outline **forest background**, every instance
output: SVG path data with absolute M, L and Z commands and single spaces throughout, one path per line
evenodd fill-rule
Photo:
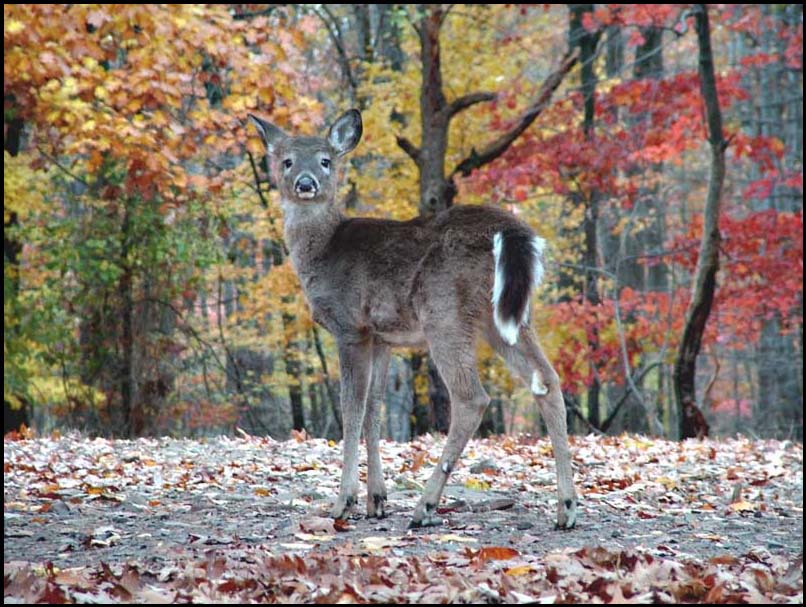
M 282 219 L 257 135 L 245 121 L 252 111 L 294 133 L 316 133 L 349 106 L 362 109 L 365 133 L 343 184 L 347 213 L 405 219 L 457 204 L 495 204 L 521 217 L 551 244 L 551 267 L 530 316 L 561 376 L 572 432 L 634 431 L 672 437 L 710 433 L 803 439 L 802 5 L 709 5 L 710 33 L 722 119 L 726 169 L 719 213 L 719 274 L 695 372 L 696 411 L 688 426 L 674 392 L 675 369 L 695 274 L 712 163 L 700 79 L 694 5 L 233 5 L 4 5 L 4 427 L 33 426 L 41 432 L 69 428 L 114 437 L 149 435 L 205 436 L 241 430 L 281 438 L 304 429 L 309 435 L 340 438 L 338 367 L 331 337 L 313 324 L 282 242 Z M 446 392 L 424 353 L 401 351 L 392 362 L 386 401 L 386 436 L 400 441 L 447 426 Z M 480 432 L 542 432 L 529 390 L 511 379 L 501 361 L 480 345 L 482 379 L 493 400 Z

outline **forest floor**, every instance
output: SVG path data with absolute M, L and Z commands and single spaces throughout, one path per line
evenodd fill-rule
M 73 436 L 4 441 L 4 602 L 38 602 L 457 602 L 803 602 L 803 444 L 742 438 L 677 442 L 637 436 L 571 438 L 580 503 L 576 529 L 555 531 L 556 497 L 554 463 L 549 441 L 525 436 L 475 440 L 468 445 L 441 502 L 443 526 L 408 531 L 408 520 L 445 440 L 426 436 L 408 444 L 381 443 L 389 498 L 387 519 L 365 519 L 363 495 L 355 517 L 337 526 L 326 515 L 339 487 L 341 446 L 299 435 L 285 443 L 244 435 L 240 438 L 107 440 Z

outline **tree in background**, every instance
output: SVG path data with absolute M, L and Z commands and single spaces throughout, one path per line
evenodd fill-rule
M 274 109 L 278 121 L 287 122 L 303 108 L 315 109 L 313 100 L 291 93 L 292 65 L 300 40 L 289 34 L 270 40 L 267 17 L 250 21 L 235 18 L 226 8 L 195 6 L 129 6 L 112 10 L 104 6 L 5 6 L 5 117 L 25 133 L 25 149 L 5 171 L 16 187 L 5 192 L 6 238 L 22 244 L 23 265 L 7 257 L 6 274 L 23 286 L 6 306 L 6 323 L 21 329 L 6 338 L 6 401 L 36 400 L 60 404 L 56 412 L 96 431 L 126 436 L 153 432 L 170 396 L 176 393 L 174 359 L 184 348 L 176 332 L 191 329 L 181 317 L 182 302 L 194 299 L 219 256 L 216 233 L 227 229 L 226 185 L 232 181 L 233 154 L 242 157 L 242 112 L 262 104 Z M 33 167 L 36 178 L 27 184 L 18 182 L 24 167 Z M 268 64 L 272 64 L 272 78 L 265 77 Z
M 4 319 L 6 409 L 27 411 L 39 428 L 69 424 L 104 433 L 207 433 L 242 429 L 282 437 L 294 428 L 335 439 L 339 436 L 338 402 L 329 361 L 335 354 L 329 336 L 315 328 L 284 254 L 281 222 L 256 135 L 242 127 L 246 111 L 256 112 L 296 132 L 310 132 L 350 104 L 362 107 L 366 130 L 343 193 L 347 211 L 403 219 L 458 203 L 502 205 L 528 222 L 552 244 L 553 264 L 533 313 L 547 352 L 556 362 L 579 431 L 646 431 L 676 436 L 681 423 L 673 392 L 674 354 L 680 346 L 703 234 L 709 157 L 692 13 L 677 5 L 588 5 L 533 7 L 494 5 L 270 5 L 105 7 L 5 6 Z M 802 436 L 802 6 L 737 6 L 711 13 L 711 39 L 728 166 L 720 212 L 720 270 L 693 382 L 695 404 L 718 433 L 751 428 L 765 434 Z M 439 389 L 421 356 L 410 352 L 396 367 L 390 411 L 398 440 L 434 427 L 441 409 L 426 413 L 430 390 L 439 402 Z M 540 431 L 528 391 L 515 384 L 489 350 L 479 346 L 483 380 L 501 413 L 489 429 Z M 579 65 L 555 89 L 544 84 L 563 72 L 565 48 L 581 45 Z M 543 91 L 552 91 L 551 103 L 539 104 Z

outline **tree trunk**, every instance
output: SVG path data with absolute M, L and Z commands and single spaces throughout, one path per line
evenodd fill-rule
M 19 288 L 19 256 L 22 250 L 22 244 L 9 235 L 9 230 L 15 229 L 19 224 L 19 218 L 16 212 L 11 212 L 8 221 L 4 221 L 4 263 L 7 267 L 5 277 L 11 292 L 4 292 L 4 298 L 16 298 Z M 11 403 L 4 399 L 4 433 L 17 429 L 23 424 L 30 427 L 30 420 L 27 401 L 23 395 L 17 395 L 17 399 L 22 405 L 18 407 L 12 407 Z M 15 118 L 8 121 L 4 142 L 4 149 L 12 156 L 18 155 L 20 149 L 23 121 L 19 118 Z M 5 329 L 9 333 L 17 333 L 17 328 Z
M 687 311 L 683 335 L 677 354 L 674 371 L 675 392 L 680 418 L 680 435 L 682 439 L 707 435 L 709 428 L 704 416 L 696 404 L 695 382 L 697 357 L 701 348 L 702 338 L 710 313 L 716 289 L 716 277 L 719 266 L 719 210 L 726 168 L 725 161 L 725 151 L 727 144 L 723 137 L 721 113 L 717 95 L 707 7 L 702 4 L 696 6 L 696 26 L 699 48 L 699 72 L 701 92 L 704 101 L 711 157 L 707 198 L 704 211 L 704 222 L 702 238 L 691 300 Z
M 419 212 L 421 216 L 430 216 L 445 210 L 451 206 L 456 192 L 455 187 L 445 179 L 445 162 L 448 132 L 448 119 L 445 111 L 446 101 L 442 87 L 440 48 L 439 34 L 444 13 L 439 7 L 428 11 L 420 21 L 420 36 L 422 60 L 422 83 L 420 93 L 420 103 L 422 142 L 417 164 L 419 172 L 420 197 Z M 432 427 L 439 432 L 447 432 L 450 424 L 450 400 L 448 391 L 430 355 L 427 362 L 430 408 L 429 417 Z
M 475 149 L 446 176 L 445 164 L 450 121 L 457 114 L 477 103 L 494 100 L 496 95 L 486 92 L 478 92 L 462 96 L 448 103 L 443 91 L 440 49 L 440 29 L 448 11 L 440 5 L 427 5 L 416 27 L 420 39 L 422 80 L 420 92 L 421 146 L 417 147 L 403 137 L 397 137 L 398 144 L 418 166 L 420 195 L 419 210 L 421 216 L 428 216 L 441 212 L 452 206 L 457 190 L 454 180 L 456 174 L 468 175 L 473 171 L 501 156 L 509 147 L 532 123 L 548 104 L 554 92 L 577 61 L 574 54 L 565 55 L 559 68 L 546 79 L 534 103 L 527 108 L 514 126 L 480 151 Z M 431 397 L 431 420 L 439 424 L 450 419 L 448 392 L 430 359 L 427 366 L 430 384 L 429 393 Z
M 131 225 L 130 200 L 124 200 L 124 214 L 121 229 L 121 242 L 120 264 L 122 272 L 118 282 L 118 293 L 121 317 L 120 348 L 118 376 L 120 395 L 120 409 L 117 416 L 118 420 L 113 426 L 113 432 L 119 432 L 118 437 L 129 438 L 135 435 L 135 426 L 140 426 L 141 422 L 134 407 L 135 397 L 134 358 L 133 315 L 133 272 L 128 258 L 131 244 Z
M 414 405 L 414 395 L 411 366 L 407 359 L 393 355 L 390 360 L 387 383 L 386 398 L 386 412 L 388 433 L 390 438 L 397 442 L 408 442 L 411 438 L 411 417 Z

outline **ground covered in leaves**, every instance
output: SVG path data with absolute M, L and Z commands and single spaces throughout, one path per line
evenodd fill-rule
M 382 521 L 358 517 L 337 526 L 325 515 L 339 488 L 340 446 L 298 435 L 287 443 L 246 436 L 199 441 L 166 439 L 115 441 L 67 437 L 4 441 L 4 602 L 394 602 L 601 602 L 672 603 L 803 602 L 803 493 L 802 444 L 785 441 L 737 439 L 675 442 L 633 436 L 572 438 L 580 511 L 577 528 L 566 532 L 553 530 L 556 507 L 554 464 L 549 442 L 525 436 L 472 441 L 442 498 L 443 527 L 409 531 L 406 526 L 422 487 L 437 461 L 444 439 L 425 437 L 409 444 L 382 443 L 391 515 Z

